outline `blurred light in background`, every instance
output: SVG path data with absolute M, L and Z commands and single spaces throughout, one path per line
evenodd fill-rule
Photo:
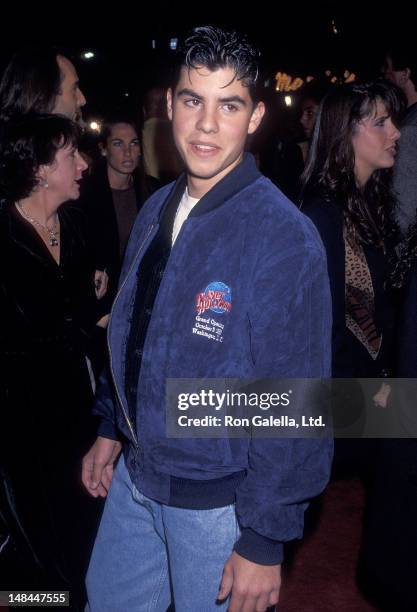
M 98 121 L 92 120 L 94 121 L 89 122 L 88 127 L 91 131 L 95 132 L 100 133 L 101 129 L 101 123 Z

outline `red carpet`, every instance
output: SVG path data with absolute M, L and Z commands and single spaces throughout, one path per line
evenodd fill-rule
M 362 514 L 364 502 L 363 487 L 358 479 L 334 481 L 327 489 L 320 501 L 311 507 L 306 517 L 306 535 L 302 542 L 297 543 L 290 551 L 290 557 L 283 580 L 279 612 L 376 612 L 378 609 L 368 603 L 360 593 L 355 583 L 355 572 L 360 543 Z
M 378 609 L 369 604 L 360 593 L 355 583 L 355 572 L 360 543 L 362 514 L 364 502 L 363 487 L 358 479 L 336 481 L 329 486 L 319 503 L 312 507 L 307 516 L 306 536 L 303 541 L 294 545 L 293 556 L 288 565 L 281 594 L 279 612 L 374 612 Z

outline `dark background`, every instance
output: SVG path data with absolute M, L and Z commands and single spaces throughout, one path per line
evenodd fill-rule
M 239 29 L 250 35 L 261 49 L 265 78 L 272 88 L 274 74 L 280 70 L 295 76 L 323 76 L 325 69 L 340 77 L 346 69 L 364 78 L 377 72 L 381 64 L 381 54 L 394 38 L 405 36 L 411 19 L 410 10 L 411 3 L 401 1 L 389 4 L 361 1 L 314 1 L 260 2 L 255 0 L 249 5 L 211 2 L 187 4 L 133 3 L 116 2 L 112 4 L 91 5 L 58 3 L 53 8 L 40 4 L 34 10 L 8 6 L 8 17 L 2 20 L 2 34 L 0 42 L 0 71 L 14 52 L 26 44 L 41 42 L 61 46 L 74 59 L 80 76 L 81 86 L 88 100 L 83 115 L 88 119 L 99 117 L 113 109 L 127 104 L 134 108 L 140 108 L 142 94 L 149 86 L 167 83 L 167 68 L 172 53 L 169 49 L 170 37 L 179 37 L 192 26 L 213 23 Z M 81 52 L 87 50 L 95 51 L 95 58 L 89 61 L 81 60 Z M 152 39 L 157 47 L 152 50 Z

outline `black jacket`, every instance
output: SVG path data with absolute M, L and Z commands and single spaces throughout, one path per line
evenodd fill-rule
M 108 179 L 106 161 L 102 160 L 90 175 L 85 178 L 81 185 L 81 194 L 77 204 L 87 215 L 96 268 L 100 270 L 106 269 L 110 277 L 111 291 L 115 289 L 119 277 L 121 264 L 119 235 L 116 214 L 114 208 L 112 194 Z M 134 172 L 133 177 L 138 212 L 146 200 L 159 186 L 158 181 L 152 177 L 145 176 L 143 180 L 138 172 Z
M 7 585 L 27 584 L 42 591 L 48 586 L 70 588 L 76 600 L 76 589 L 82 589 L 91 538 L 96 529 L 99 507 L 93 505 L 81 489 L 80 472 L 81 459 L 94 440 L 95 423 L 90 411 L 93 397 L 86 358 L 99 332 L 95 322 L 105 313 L 105 303 L 96 299 L 93 285 L 94 265 L 88 249 L 85 214 L 68 203 L 59 209 L 61 250 L 60 266 L 53 258 L 31 224 L 23 219 L 13 205 L 0 210 L 0 494 L 1 519 L 5 521 L 13 543 L 0 552 L 0 575 Z
M 40 354 L 50 355 L 57 353 L 77 352 L 86 354 L 90 339 L 95 332 L 97 320 L 107 312 L 105 303 L 96 299 L 94 291 L 94 263 L 88 245 L 86 216 L 70 204 L 66 204 L 59 211 L 61 231 L 61 260 L 58 266 L 30 223 L 24 221 L 13 206 L 3 208 L 0 213 L 0 353 L 30 354 L 35 358 Z
M 397 310 L 397 296 L 392 292 L 385 289 L 388 270 L 387 258 L 381 250 L 371 246 L 364 245 L 364 252 L 370 272 L 374 291 L 375 307 L 375 320 L 378 330 L 382 333 L 383 341 L 378 357 L 374 361 L 365 348 L 346 326 L 345 319 L 345 249 L 343 235 L 343 215 L 341 207 L 334 201 L 327 201 L 321 196 L 308 196 L 303 201 L 302 210 L 315 224 L 319 232 L 326 250 L 328 270 L 332 296 L 333 323 L 332 340 L 332 377 L 337 378 L 378 378 L 392 372 L 394 359 Z

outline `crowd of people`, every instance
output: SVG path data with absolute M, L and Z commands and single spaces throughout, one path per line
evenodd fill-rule
M 97 612 L 218 610 L 261 612 L 278 604 L 285 543 L 302 537 L 304 510 L 333 480 L 352 472 L 363 478 L 367 493 L 361 554 L 358 565 L 367 596 L 384 611 L 417 609 L 416 574 L 417 447 L 413 411 L 414 386 L 391 380 L 417 378 L 417 128 L 415 122 L 417 95 L 413 56 L 402 49 L 387 49 L 382 77 L 324 88 L 316 83 L 305 87 L 300 101 L 299 138 L 287 143 L 274 139 L 254 158 L 246 144 L 272 110 L 265 105 L 259 81 L 258 52 L 244 35 L 205 25 L 192 30 L 177 51 L 169 89 L 153 88 L 145 98 L 145 122 L 142 130 L 131 113 L 119 112 L 105 118 L 93 157 L 82 152 L 82 108 L 86 103 L 73 62 L 55 48 L 24 49 L 11 59 L 0 82 L 0 312 L 1 408 L 0 473 L 0 590 L 69 590 L 71 610 Z M 343 379 L 335 394 L 335 419 L 363 424 L 369 402 L 377 412 L 400 410 L 404 439 L 363 439 L 361 426 L 353 438 L 303 437 L 169 437 L 166 432 L 166 381 L 170 379 Z M 372 379 L 370 398 L 363 392 L 360 379 Z

